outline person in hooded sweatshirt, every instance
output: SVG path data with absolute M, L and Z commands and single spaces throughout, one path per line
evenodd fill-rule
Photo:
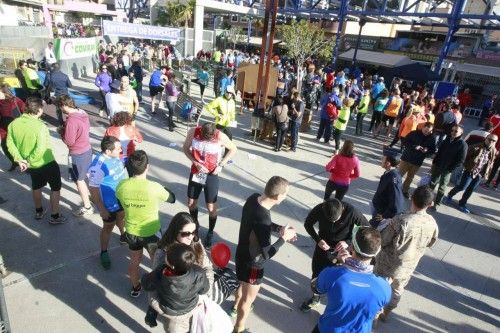
M 143 276 L 141 283 L 145 290 L 157 291 L 159 297 L 160 309 L 164 319 L 164 323 L 166 332 L 175 333 L 182 333 L 189 332 L 190 326 L 194 311 L 197 307 L 200 295 L 206 294 L 209 290 L 209 281 L 203 268 L 195 264 L 196 260 L 196 256 L 193 249 L 188 245 L 181 243 L 176 243 L 167 249 L 165 263 L 159 266 L 152 272 Z
M 63 141 L 67 146 L 69 150 L 69 173 L 71 179 L 75 184 L 82 200 L 82 206 L 76 210 L 73 214 L 81 217 L 94 214 L 94 210 L 89 197 L 89 190 L 86 182 L 88 170 L 92 161 L 92 151 L 89 134 L 90 128 L 89 116 L 86 112 L 76 107 L 75 103 L 71 97 L 67 95 L 61 95 L 56 101 L 56 106 L 62 113 L 66 114 L 66 119 L 63 126 L 59 127 L 59 132 Z

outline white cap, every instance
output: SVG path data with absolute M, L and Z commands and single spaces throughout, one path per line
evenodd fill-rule
M 234 86 L 231 85 L 226 87 L 226 92 L 229 93 L 235 94 Z

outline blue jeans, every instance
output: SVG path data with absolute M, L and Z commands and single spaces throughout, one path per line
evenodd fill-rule
M 456 194 L 461 191 L 465 190 L 463 195 L 459 202 L 459 206 L 464 207 L 472 194 L 479 184 L 482 178 L 479 174 L 473 179 L 471 172 L 464 171 L 460 180 L 460 183 L 457 185 L 449 192 L 448 197 L 451 198 Z
M 296 149 L 298 141 L 299 133 L 299 128 L 301 124 L 302 123 L 298 122 L 292 120 L 290 121 L 289 122 L 289 126 L 291 134 L 291 147 L 292 149 Z
M 329 142 L 331 136 L 332 130 L 332 121 L 328 119 L 322 119 L 321 117 L 318 132 L 316 137 L 318 141 L 321 137 L 324 137 L 324 142 Z

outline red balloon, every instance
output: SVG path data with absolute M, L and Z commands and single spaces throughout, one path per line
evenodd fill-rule
M 211 258 L 213 263 L 218 267 L 222 269 L 226 267 L 229 261 L 231 256 L 231 252 L 229 247 L 224 243 L 220 242 L 215 244 L 211 247 Z

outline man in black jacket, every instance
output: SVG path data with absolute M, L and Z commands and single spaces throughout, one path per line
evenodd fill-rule
M 316 206 L 311 210 L 306 218 L 304 226 L 307 232 L 312 238 L 316 244 L 312 260 L 312 279 L 317 278 L 320 272 L 325 268 L 334 265 L 333 261 L 336 257 L 335 253 L 344 248 L 351 240 L 354 225 L 363 226 L 370 226 L 368 221 L 361 212 L 348 203 L 332 198 Z M 300 308 L 302 312 L 308 312 L 320 303 L 320 295 L 313 293 L 313 297 L 303 302 Z M 319 233 L 314 228 L 315 223 L 319 223 Z
M 432 163 L 431 174 L 431 188 L 434 189 L 439 183 L 437 194 L 432 209 L 436 211 L 439 206 L 444 195 L 445 190 L 450 180 L 451 174 L 453 170 L 462 164 L 465 159 L 467 149 L 467 145 L 461 137 L 463 133 L 463 127 L 456 125 L 451 128 L 450 136 L 445 139 L 440 146 L 436 155 Z
M 406 209 L 406 205 L 402 190 L 402 180 L 397 168 L 400 162 L 401 156 L 399 150 L 387 147 L 383 148 L 383 156 L 381 166 L 386 170 L 381 177 L 375 194 L 372 200 L 372 219 L 370 222 L 375 229 L 383 219 L 390 219 L 399 214 L 403 213 Z
M 404 148 L 399 167 L 399 171 L 402 178 L 406 175 L 406 178 L 403 184 L 403 195 L 407 198 L 409 198 L 409 189 L 415 175 L 418 171 L 426 157 L 433 155 L 435 152 L 435 136 L 432 134 L 433 126 L 432 122 L 426 122 L 421 130 L 416 130 L 411 132 L 406 136 L 405 141 Z

